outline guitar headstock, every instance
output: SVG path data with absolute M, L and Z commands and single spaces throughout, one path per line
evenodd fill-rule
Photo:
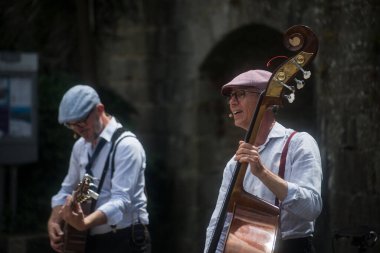
M 94 179 L 89 174 L 85 174 L 83 178 L 79 184 L 74 192 L 73 196 L 74 202 L 78 203 L 82 203 L 92 198 L 96 200 L 98 197 L 98 193 L 97 193 L 92 189 L 96 186 L 93 183 Z
M 318 50 L 318 40 L 316 36 L 309 27 L 301 25 L 297 25 L 288 29 L 284 34 L 284 44 L 286 48 L 292 51 L 296 51 L 296 55 L 288 59 L 277 68 L 273 73 L 269 81 L 265 95 L 265 100 L 268 105 L 282 105 L 283 98 L 287 99 L 290 104 L 295 100 L 295 92 L 303 87 L 306 79 L 310 78 L 312 72 L 305 70 L 305 66 L 309 64 L 314 58 Z M 295 75 L 302 73 L 302 79 L 297 79 Z M 291 84 L 292 80 L 296 83 Z

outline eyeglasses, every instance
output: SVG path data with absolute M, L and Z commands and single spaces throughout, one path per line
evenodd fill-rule
M 260 92 L 258 91 L 242 90 L 237 90 L 232 92 L 228 95 L 227 96 L 227 102 L 229 103 L 233 97 L 234 97 L 237 102 L 241 101 L 246 95 L 246 93 L 260 94 Z
M 78 121 L 72 123 L 66 122 L 68 123 L 64 123 L 64 127 L 65 126 L 70 129 L 74 129 L 75 127 L 80 128 L 82 128 L 86 126 L 87 125 L 87 121 L 93 111 L 94 111 L 95 107 L 84 117 L 84 118 Z

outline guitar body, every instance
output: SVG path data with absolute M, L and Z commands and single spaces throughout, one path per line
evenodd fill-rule
M 83 253 L 85 252 L 85 248 L 87 235 L 87 231 L 79 231 L 74 228 L 68 224 L 66 223 L 65 222 L 64 229 L 64 242 L 63 253 Z
M 63 222 L 63 230 L 64 234 L 63 241 L 63 253 L 85 253 L 86 240 L 88 231 L 80 231 L 76 229 L 67 223 Z M 92 200 L 90 199 L 97 199 L 98 194 L 94 192 L 89 188 L 92 184 L 92 178 L 87 174 L 86 174 L 76 189 L 73 194 L 73 201 L 72 206 L 75 206 L 75 204 L 79 203 L 85 216 L 89 214 L 90 212 Z
M 86 240 L 88 232 L 89 231 L 80 231 L 78 230 L 66 223 L 64 223 L 63 228 L 64 236 L 64 240 L 63 253 L 83 253 L 85 252 Z M 90 201 L 86 201 L 86 202 L 80 204 L 85 215 L 89 214 L 90 206 L 91 206 Z

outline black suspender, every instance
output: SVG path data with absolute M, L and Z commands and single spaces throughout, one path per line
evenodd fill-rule
M 109 161 L 111 154 L 113 151 L 112 159 L 114 160 L 115 152 L 113 152 L 115 149 L 116 151 L 116 147 L 121 140 L 129 136 L 126 136 L 122 137 L 119 141 L 118 139 L 126 130 L 123 128 L 118 128 L 113 134 L 111 140 L 111 146 L 110 151 L 107 157 L 104 167 L 99 184 L 96 191 L 99 195 L 100 194 L 105 178 L 107 172 L 109 167 Z M 90 211 L 93 212 L 95 208 L 97 200 L 93 200 L 91 204 L 91 208 Z M 114 168 L 112 168 L 111 177 L 112 179 L 112 176 Z M 114 161 L 112 161 L 112 166 L 114 166 Z M 100 144 L 99 142 L 98 146 Z
M 94 161 L 98 155 L 105 144 L 106 142 L 106 140 L 102 138 L 100 138 L 95 150 L 91 157 L 89 157 L 89 159 L 88 163 L 85 168 L 87 174 L 90 174 L 88 175 L 93 176 L 93 174 L 91 168 Z

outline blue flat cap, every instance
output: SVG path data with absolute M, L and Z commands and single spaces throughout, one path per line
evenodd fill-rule
M 64 95 L 59 106 L 59 113 L 58 120 L 60 124 L 80 120 L 86 117 L 94 107 L 96 105 L 100 103 L 100 99 L 96 91 L 91 87 L 87 85 L 83 85 L 79 84 L 69 89 Z

